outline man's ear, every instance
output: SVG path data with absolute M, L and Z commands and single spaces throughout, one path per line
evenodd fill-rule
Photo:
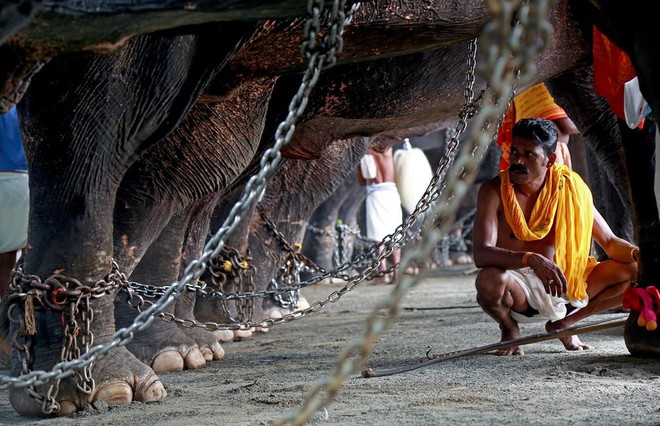
M 550 168 L 556 161 L 557 157 L 556 153 L 552 153 L 548 155 L 548 160 L 547 167 Z

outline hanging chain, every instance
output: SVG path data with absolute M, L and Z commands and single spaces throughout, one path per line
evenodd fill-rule
M 222 299 L 264 297 L 273 297 L 277 294 L 289 293 L 332 277 L 340 278 L 346 282 L 344 287 L 329 294 L 325 300 L 312 303 L 309 307 L 288 313 L 277 319 L 268 318 L 255 322 L 251 321 L 230 323 L 202 322 L 192 319 L 182 319 L 168 313 L 160 315 L 163 320 L 176 323 L 183 327 L 198 327 L 209 331 L 222 330 L 249 330 L 253 328 L 269 328 L 275 325 L 299 319 L 310 313 L 317 312 L 330 303 L 334 303 L 362 282 L 393 273 L 400 265 L 393 265 L 385 270 L 379 271 L 380 262 L 391 254 L 394 250 L 412 239 L 410 230 L 422 214 L 430 209 L 440 196 L 444 187 L 439 187 L 438 182 L 442 182 L 446 179 L 447 169 L 455 156 L 461 135 L 467 127 L 467 122 L 479 108 L 478 102 L 481 97 L 475 100 L 473 87 L 475 79 L 477 40 L 475 39 L 468 43 L 468 52 L 466 86 L 464 91 L 465 101 L 458 114 L 459 118 L 454 130 L 454 137 L 450 142 L 446 154 L 439 163 L 438 167 L 425 192 L 420 198 L 414 210 L 394 232 L 350 261 L 331 271 L 326 270 L 305 257 L 306 266 L 318 273 L 314 278 L 289 286 L 272 286 L 263 292 L 228 295 L 217 292 L 210 292 L 206 289 L 196 289 L 199 296 L 214 299 Z M 284 247 L 292 248 L 270 220 L 270 227 L 278 240 Z M 363 263 L 367 266 L 360 266 L 361 273 L 352 276 L 342 272 Z M 169 289 L 161 290 L 164 297 Z M 267 217 L 263 220 L 268 223 Z
M 228 295 L 233 294 L 252 293 L 254 289 L 254 278 L 256 270 L 250 257 L 243 257 L 235 248 L 229 248 L 225 246 L 218 257 L 211 259 L 208 269 L 211 274 L 211 279 L 215 287 L 221 294 Z M 223 315 L 231 322 L 241 322 L 251 318 L 254 310 L 254 298 L 238 298 L 235 302 L 236 314 L 239 318 L 235 320 L 227 304 L 227 299 L 220 299 L 220 304 Z
M 547 11 L 554 1 L 532 0 L 520 6 L 519 0 L 489 2 L 493 19 L 485 28 L 480 39 L 484 47 L 485 60 L 480 63 L 480 73 L 488 83 L 481 109 L 475 119 L 475 129 L 468 142 L 461 150 L 460 155 L 452 168 L 449 181 L 440 203 L 436 203 L 432 212 L 440 227 L 426 227 L 420 244 L 415 251 L 405 258 L 402 267 L 406 267 L 413 262 L 426 260 L 448 226 L 447 219 L 455 214 L 463 197 L 476 176 L 482 158 L 491 142 L 500 119 L 506 112 L 506 103 L 501 101 L 509 99 L 512 86 L 516 78 L 514 70 L 521 69 L 520 79 L 529 79 L 534 70 L 533 59 L 544 46 L 553 29 L 546 19 Z M 420 282 L 424 274 L 403 277 L 395 286 L 387 300 L 377 305 L 370 314 L 366 330 L 362 338 L 355 339 L 340 353 L 334 375 L 317 383 L 311 388 L 298 412 L 280 419 L 276 424 L 287 424 L 302 425 L 313 415 L 332 401 L 347 377 L 364 366 L 379 335 L 394 322 L 400 302 L 410 289 Z M 511 27 L 517 11 L 520 22 L 518 26 Z
M 297 310 L 300 297 L 300 289 L 295 288 L 300 282 L 300 273 L 307 269 L 305 262 L 299 258 L 301 246 L 296 245 L 293 252 L 287 253 L 284 263 L 280 268 L 275 278 L 272 279 L 267 290 L 274 290 L 272 297 L 273 301 L 278 304 L 281 308 Z M 295 290 L 283 291 L 278 291 L 281 287 L 291 288 Z

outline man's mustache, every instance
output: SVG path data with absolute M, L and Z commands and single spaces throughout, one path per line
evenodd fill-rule
M 528 174 L 528 170 L 526 167 L 519 165 L 515 164 L 511 164 L 509 170 L 511 172 L 524 174 Z

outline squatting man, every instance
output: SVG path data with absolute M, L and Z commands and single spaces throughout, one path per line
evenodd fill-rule
M 477 302 L 500 325 L 502 342 L 521 337 L 518 323 L 538 320 L 548 320 L 545 327 L 548 332 L 568 327 L 589 316 L 620 305 L 624 291 L 637 277 L 638 248 L 615 235 L 593 204 L 591 192 L 580 176 L 565 166 L 556 163 L 557 128 L 552 122 L 544 119 L 532 118 L 519 121 L 513 128 L 509 168 L 483 184 L 479 191 L 476 216 L 473 230 L 474 238 L 473 253 L 476 266 L 481 269 L 476 279 Z M 591 349 L 575 335 L 560 339 L 567 350 Z M 609 258 L 599 263 L 590 255 L 592 239 L 603 248 Z M 499 355 L 524 355 L 522 346 L 497 351 Z

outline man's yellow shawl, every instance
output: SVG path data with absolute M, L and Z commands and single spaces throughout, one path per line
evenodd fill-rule
M 568 281 L 568 297 L 574 300 L 583 300 L 586 296 L 587 278 L 596 264 L 596 260 L 589 255 L 590 251 L 594 216 L 593 200 L 590 190 L 578 174 L 563 165 L 554 164 L 547 173 L 545 183 L 534 206 L 528 223 L 525 218 L 515 194 L 513 186 L 509 179 L 509 170 L 500 171 L 501 185 L 501 197 L 507 222 L 518 239 L 526 241 L 540 240 L 546 236 L 555 224 L 555 262 L 562 270 Z

